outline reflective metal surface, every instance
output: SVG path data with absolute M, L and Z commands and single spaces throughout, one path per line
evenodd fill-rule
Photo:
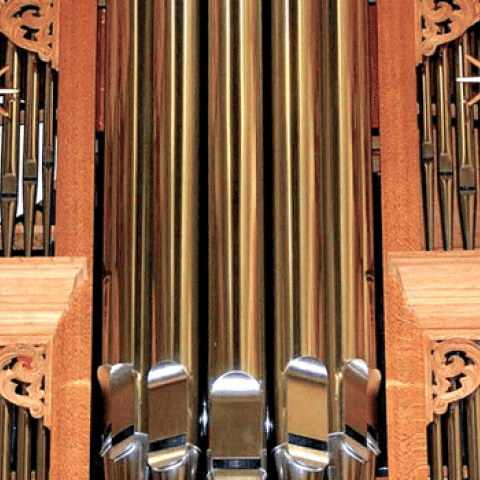
M 261 4 L 260 0 L 228 1 L 212 0 L 209 6 L 209 196 L 210 219 L 209 232 L 211 298 L 209 319 L 210 341 L 210 356 L 209 377 L 214 379 L 232 369 L 238 369 L 258 379 L 263 378 L 264 326 L 263 287 L 263 219 L 262 196 L 263 176 L 262 75 Z
M 437 63 L 437 85 L 438 131 L 438 157 L 439 191 L 444 242 L 444 250 L 451 250 L 453 247 L 453 218 L 454 213 L 453 209 L 454 193 L 453 184 L 454 164 L 452 138 L 451 103 L 451 63 L 449 49 L 448 45 L 443 45 L 440 51 L 440 57 Z
M 435 153 L 434 146 L 433 129 L 432 118 L 433 114 L 432 109 L 432 66 L 430 59 L 426 59 L 421 66 L 422 70 L 422 143 L 421 147 L 422 165 L 422 172 L 424 188 L 424 203 L 425 221 L 426 243 L 427 250 L 433 250 L 434 242 L 434 187 L 435 183 L 434 158 Z
M 322 146 L 320 104 L 322 70 L 320 64 L 321 9 L 318 1 L 297 2 L 288 0 L 274 0 L 272 4 L 272 60 L 274 193 L 275 305 L 276 397 L 277 436 L 280 442 L 286 440 L 284 403 L 285 387 L 284 372 L 288 362 L 297 356 L 310 356 L 321 360 L 325 359 L 322 300 L 323 290 L 321 273 L 322 265 L 322 234 L 318 226 L 322 215 L 321 206 L 321 192 L 318 180 L 322 159 Z
M 156 29 L 155 34 L 155 70 L 156 76 L 155 109 L 156 122 L 155 139 L 153 217 L 154 241 L 153 246 L 153 294 L 154 306 L 152 330 L 152 367 L 148 375 L 149 391 L 149 433 L 150 449 L 149 462 L 157 478 L 177 475 L 181 478 L 194 476 L 199 453 L 194 445 L 198 437 L 198 306 L 198 184 L 199 149 L 198 144 L 199 113 L 198 108 L 199 2 L 195 0 L 164 0 L 155 2 Z M 172 447 L 171 443 L 182 438 L 182 447 Z
M 25 129 L 25 146 L 23 164 L 23 197 L 24 219 L 24 246 L 26 256 L 31 256 L 33 247 L 34 222 L 38 177 L 38 144 L 39 140 L 38 136 L 39 122 L 39 84 L 38 61 L 35 53 L 29 52 L 27 62 L 27 85 L 26 100 Z
M 8 116 L 3 116 L 1 162 L 1 186 L 2 184 L 1 207 L 2 244 L 5 256 L 10 256 L 12 251 L 17 202 L 18 163 L 17 165 L 19 142 L 20 118 L 20 102 L 19 93 L 12 93 L 5 95 L 5 105 Z M 9 42 L 6 55 L 6 62 L 9 68 L 5 74 L 5 88 L 20 90 L 20 65 L 18 48 Z
M 231 469 L 233 475 L 258 475 L 264 466 L 265 441 L 263 431 L 265 404 L 264 356 L 263 245 L 263 163 L 261 2 L 257 0 L 235 1 L 212 0 L 209 4 L 209 210 L 209 273 L 210 277 L 209 350 L 209 398 L 210 420 L 208 469 L 211 477 L 225 476 L 221 471 Z
M 277 438 L 275 455 L 280 477 L 322 480 L 329 471 L 330 479 L 372 479 L 378 446 L 375 437 L 376 397 L 380 380 L 375 367 L 371 182 L 369 115 L 366 4 L 357 0 L 336 0 L 329 2 L 275 0 L 272 4 L 272 89 L 274 157 L 274 211 L 264 213 L 263 203 L 271 185 L 264 182 L 264 123 L 262 9 L 260 0 L 211 0 L 205 7 L 208 19 L 208 45 L 199 38 L 200 3 L 183 0 L 152 0 L 144 3 L 115 0 L 108 4 L 107 33 L 105 192 L 104 365 L 99 373 L 107 409 L 107 438 L 103 447 L 107 477 L 115 480 L 132 474 L 180 480 L 204 474 L 197 470 L 204 462 L 208 478 L 266 478 L 267 435 Z M 265 218 L 274 219 L 275 293 L 275 330 L 274 363 L 265 357 L 270 325 L 264 321 Z M 200 168 L 208 169 L 208 234 L 198 224 Z M 208 116 L 208 164 L 203 167 L 198 138 L 199 121 Z M 198 309 L 198 282 L 208 282 L 208 312 Z M 198 269 L 203 236 L 208 245 L 208 272 Z M 267 415 L 266 396 L 275 389 L 276 415 Z M 208 352 L 208 372 L 198 371 L 198 352 Z M 202 44 L 209 64 L 199 65 Z M 200 67 L 208 71 L 208 81 L 201 82 Z M 209 342 L 206 348 L 198 349 L 199 338 Z M 274 369 L 267 385 L 266 365 Z M 205 410 L 199 413 L 197 407 L 205 397 Z
M 471 86 L 466 83 L 458 83 L 456 90 L 456 106 L 457 126 L 456 131 L 457 145 L 456 149 L 458 166 L 458 188 L 460 215 L 462 225 L 464 248 L 473 250 L 476 221 L 476 176 L 474 154 L 473 123 L 473 111 L 467 104 L 471 97 Z M 470 35 L 466 33 L 457 41 L 456 54 L 455 77 L 467 77 L 471 75 L 471 68 L 466 56 L 472 54 Z

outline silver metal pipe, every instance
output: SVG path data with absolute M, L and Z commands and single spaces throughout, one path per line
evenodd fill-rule
M 210 263 L 209 368 L 210 392 L 210 431 L 209 446 L 211 453 L 209 470 L 211 476 L 224 476 L 235 465 L 236 472 L 254 470 L 260 475 L 264 462 L 263 422 L 264 418 L 264 338 L 263 261 L 263 210 L 262 199 L 263 179 L 261 2 L 257 0 L 210 0 L 209 5 L 209 204 L 210 209 L 209 240 Z M 253 459 L 253 463 L 244 462 L 244 458 Z M 248 434 L 250 442 L 242 441 Z
M 99 377 L 105 394 L 107 413 L 107 423 L 111 429 L 111 433 L 104 445 L 103 452 L 108 472 L 116 472 L 115 480 L 125 479 L 132 475 L 141 480 L 147 476 L 148 422 L 148 400 L 147 377 L 150 366 L 150 335 L 152 308 L 152 203 L 155 121 L 152 117 L 155 96 L 154 45 L 155 1 L 116 0 L 109 3 L 107 22 L 106 112 L 105 151 L 107 165 L 115 165 L 117 177 L 112 182 L 118 182 L 114 192 L 106 190 L 117 214 L 114 236 L 115 242 L 109 261 L 112 273 L 118 280 L 118 290 L 112 290 L 110 301 L 119 303 L 114 315 L 118 318 L 119 336 L 115 337 L 113 321 L 109 325 L 113 329 L 106 333 L 106 340 L 112 348 L 99 371 Z M 113 365 L 106 363 L 117 355 L 119 363 Z M 122 404 L 125 392 L 129 394 L 128 404 Z M 111 344 L 113 338 L 118 338 L 118 345 Z M 119 433 L 125 438 L 119 440 Z
M 365 202 L 365 177 L 356 172 L 366 172 L 366 162 L 370 160 L 369 147 L 370 128 L 369 123 L 367 25 L 367 5 L 360 0 L 331 0 L 322 3 L 322 54 L 321 61 L 323 73 L 321 105 L 322 119 L 322 169 L 321 173 L 322 213 L 320 226 L 323 236 L 323 267 L 326 362 L 329 373 L 329 451 L 331 456 L 330 479 L 362 478 L 361 470 L 369 458 L 367 447 L 368 402 L 367 386 L 370 373 L 364 361 L 351 359 L 367 359 L 363 335 L 358 335 L 365 329 L 365 287 L 366 257 L 364 221 L 367 209 Z M 345 454 L 344 445 L 356 452 L 349 458 Z M 356 434 L 357 442 L 351 434 L 353 430 Z
M 153 366 L 149 373 L 150 437 L 150 466 L 154 472 L 154 479 L 163 475 L 195 475 L 198 450 L 195 446 L 198 434 L 198 406 L 199 402 L 198 381 L 198 261 L 198 168 L 199 158 L 198 143 L 199 113 L 198 109 L 199 5 L 198 0 L 161 0 L 156 3 L 156 89 L 155 93 L 156 135 L 156 156 L 154 166 L 154 189 L 153 222 L 156 241 L 153 246 L 154 321 L 152 331 L 153 340 L 152 350 Z

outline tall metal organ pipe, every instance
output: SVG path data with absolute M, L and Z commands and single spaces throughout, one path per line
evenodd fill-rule
M 113 185 L 106 190 L 106 212 L 116 217 L 111 228 L 105 259 L 106 274 L 117 278 L 118 289 L 111 289 L 109 315 L 106 321 L 105 340 L 109 348 L 105 353 L 104 364 L 99 370 L 99 377 L 105 397 L 107 421 L 107 435 L 102 452 L 105 460 L 107 478 L 118 480 L 130 478 L 142 479 L 146 477 L 146 458 L 148 447 L 147 375 L 150 365 L 150 330 L 152 311 L 151 263 L 153 238 L 151 225 L 155 122 L 153 118 L 155 92 L 154 59 L 154 0 L 114 0 L 108 4 L 107 26 L 106 107 L 105 151 L 107 174 Z
M 209 229 L 210 295 L 209 340 L 210 425 L 209 446 L 212 455 L 208 466 L 211 477 L 223 476 L 227 470 L 261 471 L 264 466 L 264 437 L 263 433 L 265 376 L 264 371 L 263 228 L 263 161 L 261 0 L 210 0 L 209 5 Z
M 329 460 L 325 447 L 328 439 L 327 390 L 327 372 L 325 366 L 325 347 L 323 326 L 322 245 L 319 225 L 322 215 L 319 179 L 322 157 L 321 115 L 320 111 L 321 89 L 320 43 L 321 13 L 320 3 L 313 0 L 298 2 L 291 0 L 273 0 L 272 8 L 273 153 L 274 169 L 275 309 L 275 367 L 276 371 L 275 400 L 276 436 L 280 446 L 274 451 L 280 477 L 298 475 L 305 469 L 321 478 Z
M 369 103 L 367 27 L 367 5 L 360 0 L 329 0 L 322 3 L 322 62 L 323 75 L 321 109 L 323 122 L 322 129 L 322 169 L 321 173 L 322 211 L 320 226 L 323 238 L 323 264 L 326 361 L 329 372 L 329 452 L 331 456 L 330 479 L 360 478 L 362 465 L 350 464 L 342 451 L 344 445 L 351 447 L 358 457 L 368 461 L 377 449 L 369 430 L 373 432 L 374 421 L 371 417 L 375 395 L 367 395 L 367 387 L 378 388 L 378 372 L 374 371 L 374 351 L 365 344 L 358 333 L 367 329 L 371 335 L 373 330 L 368 328 L 372 317 L 365 318 L 365 305 L 369 303 L 365 279 L 372 271 L 368 245 L 369 201 L 365 194 L 369 168 Z
M 272 37 L 274 125 L 275 216 L 276 380 L 276 411 L 278 441 L 283 443 L 275 451 L 280 476 L 312 475 L 322 479 L 327 466 L 333 479 L 373 478 L 376 443 L 367 433 L 375 428 L 375 399 L 379 384 L 379 372 L 370 369 L 375 367 L 371 182 L 367 33 L 367 6 L 356 0 L 304 1 L 274 0 Z M 345 454 L 345 444 L 356 453 L 350 457 Z M 353 410 L 355 398 L 359 409 Z
M 275 451 L 280 478 L 322 479 L 328 470 L 330 480 L 370 480 L 374 473 L 375 437 L 375 401 L 379 378 L 375 368 L 372 299 L 373 270 L 370 166 L 366 3 L 359 0 L 302 1 L 272 0 L 272 37 L 274 132 L 275 321 L 277 333 L 275 371 L 277 435 L 280 444 Z M 194 479 L 198 457 L 198 367 L 197 282 L 199 278 L 197 217 L 199 90 L 199 0 L 113 0 L 108 6 L 105 138 L 105 261 L 104 364 L 98 372 L 106 400 L 107 430 L 103 450 L 108 480 Z M 208 59 L 208 135 L 209 211 L 208 420 L 207 475 L 209 479 L 241 476 L 261 479 L 266 476 L 266 401 L 264 293 L 262 19 L 261 0 L 210 0 L 208 4 L 209 28 Z
M 153 259 L 154 321 L 152 331 L 152 365 L 149 375 L 149 440 L 150 444 L 149 463 L 155 478 L 161 478 L 168 471 L 169 475 L 194 476 L 200 451 L 195 445 L 198 438 L 199 371 L 198 350 L 198 227 L 198 174 L 199 152 L 198 132 L 199 84 L 198 72 L 199 42 L 199 0 L 160 0 L 156 2 L 155 63 L 156 87 L 155 96 L 156 134 L 154 172 L 153 222 L 154 228 Z

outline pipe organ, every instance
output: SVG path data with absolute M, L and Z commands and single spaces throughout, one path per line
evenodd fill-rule
M 5 0 L 0 2 L 0 356 L 0 480 L 54 479 L 165 480 L 276 478 L 282 480 L 477 479 L 480 471 L 480 314 L 478 237 L 480 13 L 479 0 L 380 0 L 207 0 Z

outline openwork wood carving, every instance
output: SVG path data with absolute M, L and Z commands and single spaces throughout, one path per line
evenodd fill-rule
M 433 385 L 433 409 L 434 413 L 440 415 L 445 413 L 450 403 L 463 399 L 475 391 L 480 386 L 480 349 L 476 342 L 464 339 L 449 339 L 436 344 L 432 349 Z
M 55 11 L 55 0 L 0 0 L 0 31 L 6 35 L 11 41 L 17 45 L 30 51 L 36 52 L 42 60 L 48 62 L 54 60 L 54 32 L 53 34 Z
M 32 417 L 37 418 L 43 417 L 45 410 L 45 401 L 44 380 L 46 372 L 46 347 L 42 345 L 14 344 L 15 345 L 0 346 L 0 395 L 13 404 L 29 409 Z
M 421 31 L 418 59 L 421 60 L 422 56 L 429 56 L 434 53 L 438 45 L 444 44 L 457 38 L 461 35 L 472 25 L 480 20 L 480 0 L 453 0 L 449 3 L 444 1 L 434 0 L 417 0 L 419 3 L 418 8 L 418 12 L 420 16 L 420 25 Z

